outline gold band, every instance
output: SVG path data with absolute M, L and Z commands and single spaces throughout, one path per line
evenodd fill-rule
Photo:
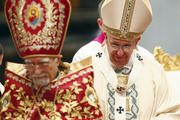
M 142 33 L 138 33 L 132 32 L 122 33 L 120 30 L 111 28 L 107 26 L 104 24 L 103 25 L 104 30 L 108 33 L 107 34 L 114 38 L 123 40 L 127 40 L 130 41 L 135 40 L 141 36 L 143 32 Z

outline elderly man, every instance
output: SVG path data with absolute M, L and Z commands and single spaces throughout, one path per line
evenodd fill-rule
M 101 8 L 102 23 L 100 27 L 104 33 L 106 45 L 94 56 L 92 58 L 92 64 L 94 71 L 94 86 L 97 93 L 103 115 L 103 119 L 108 120 L 180 120 L 180 106 L 172 103 L 171 104 L 169 88 L 166 77 L 165 78 L 165 73 L 161 65 L 154 60 L 145 55 L 143 55 L 136 49 L 139 39 L 142 34 L 146 29 L 152 20 L 152 13 L 151 6 L 148 0 L 105 0 Z M 85 60 L 91 61 L 91 56 Z
M 105 44 L 104 39 L 104 35 L 102 31 L 99 35 L 100 36 L 98 36 L 90 42 L 85 45 L 78 50 L 73 57 L 72 62 L 73 63 L 78 62 L 84 59 L 97 53 L 98 50 L 102 48 L 101 47 Z M 104 1 L 105 0 L 103 0 L 99 3 L 98 8 L 99 18 L 97 20 L 98 25 L 101 30 L 102 30 L 102 29 L 101 25 L 102 27 L 101 11 L 101 7 Z M 138 45 L 137 47 L 138 51 L 144 55 L 144 54 L 149 56 L 150 58 L 154 59 L 154 57 L 149 51 L 142 47 Z
M 0 117 L 1 120 L 10 120 L 14 119 L 19 120 L 58 120 L 83 119 L 81 120 L 90 119 L 99 119 L 102 115 L 98 103 L 96 94 L 93 88 L 93 73 L 91 65 L 83 68 L 84 69 L 77 69 L 69 74 L 67 74 L 68 68 L 61 60 L 62 56 L 59 54 L 63 44 L 69 20 L 71 10 L 70 1 L 68 0 L 13 0 L 7 0 L 5 6 L 5 11 L 10 30 L 15 44 L 17 48 L 19 55 L 24 59 L 25 65 L 14 63 L 7 63 L 7 67 L 5 77 L 5 91 L 1 100 Z

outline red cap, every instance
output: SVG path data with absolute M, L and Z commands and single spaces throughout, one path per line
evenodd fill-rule
M 63 43 L 65 38 L 71 12 L 71 5 L 69 0 L 7 0 L 5 6 L 5 11 L 6 17 L 15 45 L 20 56 L 23 58 L 31 57 L 36 56 L 54 56 L 59 55 L 61 50 L 63 46 Z

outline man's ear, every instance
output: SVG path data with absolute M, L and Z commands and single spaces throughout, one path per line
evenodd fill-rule
M 136 39 L 136 46 L 141 38 L 141 35 L 140 37 Z
M 137 47 L 138 43 L 141 38 L 142 37 L 140 37 L 136 39 L 135 42 L 135 47 L 137 50 Z
M 58 55 L 57 60 L 58 58 L 57 62 L 60 63 L 62 60 L 63 56 L 62 55 Z
M 102 23 L 102 19 L 100 18 L 98 18 L 97 21 L 99 28 L 99 30 L 100 28 L 102 32 L 104 32 Z

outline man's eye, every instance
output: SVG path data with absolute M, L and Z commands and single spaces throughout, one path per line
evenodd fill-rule
M 49 64 L 49 62 L 40 62 L 39 65 L 45 65 Z
M 122 47 L 126 47 L 127 48 L 131 46 L 132 45 L 125 45 Z
M 31 63 L 24 63 L 27 65 L 34 65 Z
M 118 47 L 118 45 L 114 44 L 110 45 L 113 47 Z

